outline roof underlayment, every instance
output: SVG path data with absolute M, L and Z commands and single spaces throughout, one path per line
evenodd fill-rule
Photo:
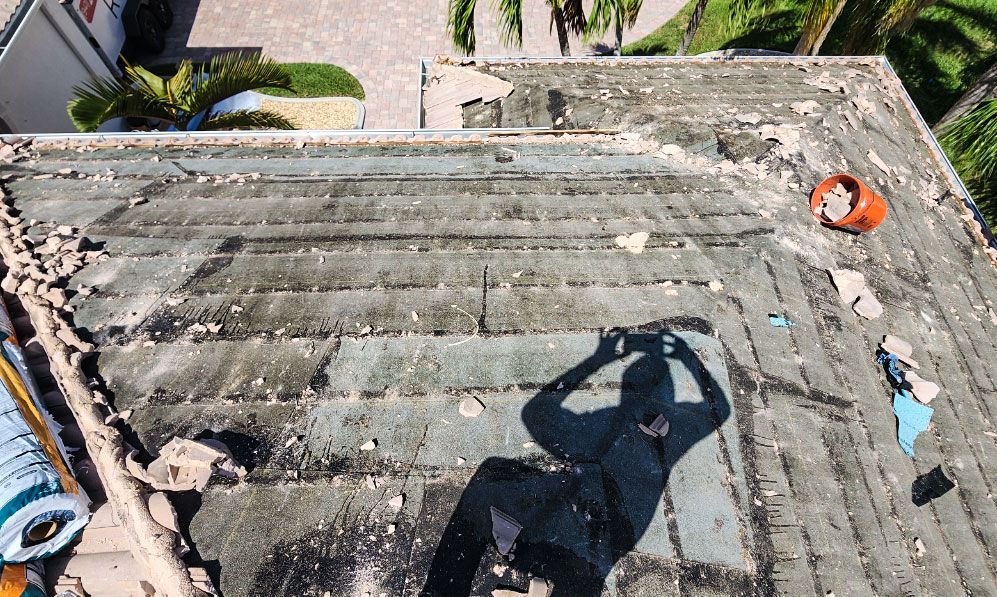
M 485 133 L 460 139 L 269 136 L 167 141 L 37 139 L 5 172 L 8 201 L 25 220 L 75 226 L 110 255 L 72 275 L 69 319 L 100 354 L 83 362 L 120 411 L 133 411 L 119 426 L 149 461 L 169 438 L 209 434 L 225 442 L 250 473 L 240 482 L 214 480 L 204 493 L 175 494 L 196 562 L 205 566 L 225 595 L 488 595 L 495 587 L 526 589 L 532 576 L 553 584 L 552 595 L 786 594 L 988 594 L 995 584 L 997 433 L 993 418 L 997 388 L 997 274 L 951 180 L 890 72 L 877 61 L 768 60 L 478 64 L 480 70 L 514 84 L 508 97 L 463 106 L 464 126 L 584 129 L 589 133 Z M 917 437 L 913 461 L 899 447 L 890 386 L 874 352 L 886 333 L 912 342 L 919 375 L 940 385 L 931 428 Z M 818 226 L 809 210 L 809 192 L 826 174 L 841 170 L 860 177 L 887 200 L 890 214 L 877 230 L 858 236 Z M 857 269 L 885 309 L 882 317 L 862 320 L 837 296 L 826 269 Z M 958 486 L 921 506 L 911 487 L 938 464 Z M 511 562 L 495 548 L 492 507 L 522 525 Z M 664 440 L 640 431 L 660 413 L 671 423 Z M 792 328 L 772 327 L 770 313 L 792 320 Z

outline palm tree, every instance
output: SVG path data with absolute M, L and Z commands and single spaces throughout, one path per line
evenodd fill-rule
M 214 104 L 245 91 L 267 87 L 293 90 L 289 71 L 282 65 L 257 53 L 228 52 L 213 57 L 207 65 L 194 66 L 190 60 L 180 62 L 174 75 L 168 78 L 161 77 L 139 66 L 126 65 L 123 78 L 98 78 L 86 84 L 74 87 L 75 98 L 68 103 L 67 111 L 75 126 L 82 132 L 94 132 L 104 123 L 115 118 L 130 117 L 158 120 L 173 126 L 178 130 L 223 130 L 245 128 L 263 128 L 294 129 L 293 125 L 281 115 L 265 110 L 236 110 L 225 112 L 213 111 Z
M 680 44 L 675 54 L 681 57 L 685 55 L 695 36 L 701 23 L 704 12 L 709 0 L 699 0 L 694 10 L 690 20 L 687 26 Z
M 842 53 L 848 55 L 882 54 L 891 36 L 905 33 L 922 10 L 934 4 L 938 0 L 859 0 L 848 5 L 847 17 L 849 21 Z M 794 53 L 800 55 L 817 55 L 828 34 L 845 7 L 847 0 L 808 0 L 804 13 L 802 34 Z M 744 3 L 752 0 L 739 0 Z
M 803 30 L 799 41 L 794 51 L 795 55 L 818 55 L 821 47 L 834 23 L 843 10 L 847 0 L 811 0 L 805 10 L 803 21 Z
M 997 225 L 997 98 L 982 100 L 974 108 L 958 119 L 943 126 L 940 132 L 939 139 L 969 190 L 974 195 L 981 210 L 992 225 Z
M 611 27 L 615 27 L 615 39 L 614 54 L 620 56 L 622 51 L 622 39 L 624 27 L 631 27 L 635 24 L 643 0 L 594 0 L 586 28 L 586 37 L 590 39 L 601 38 Z
M 551 29 L 556 28 L 561 52 L 563 56 L 570 56 L 569 33 L 580 34 L 585 30 L 586 21 L 581 0 L 545 0 L 551 11 Z M 474 16 L 477 0 L 450 0 L 448 11 L 448 27 L 454 46 L 460 51 L 468 55 L 474 55 L 476 48 L 476 39 L 474 21 Z M 522 22 L 523 0 L 497 0 L 495 3 L 501 40 L 506 45 L 518 47 L 522 46 Z

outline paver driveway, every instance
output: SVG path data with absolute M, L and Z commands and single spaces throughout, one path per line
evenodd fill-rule
M 358 77 L 366 91 L 366 128 L 412 128 L 418 125 L 418 58 L 455 53 L 446 35 L 446 0 L 172 0 L 177 19 L 169 34 L 167 50 L 156 61 L 169 62 L 184 57 L 202 59 L 224 49 L 237 48 L 259 49 L 277 60 L 289 62 L 326 62 L 338 64 Z M 487 0 L 480 0 L 476 17 L 479 56 L 559 56 L 556 36 L 549 32 L 549 12 L 543 0 L 530 0 L 525 3 L 523 49 L 504 48 L 499 42 Z M 643 37 L 671 17 L 685 4 L 685 0 L 645 0 L 639 20 L 634 28 L 625 32 L 624 41 L 629 42 Z M 581 53 L 584 49 L 578 40 L 572 40 L 572 53 Z

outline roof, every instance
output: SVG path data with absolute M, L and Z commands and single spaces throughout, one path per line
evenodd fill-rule
M 149 457 L 174 434 L 189 438 L 210 429 L 251 471 L 242 483 L 214 481 L 202 496 L 179 498 L 192 544 L 226 595 L 371 594 L 488 594 L 498 586 L 525 589 L 531 575 L 547 578 L 557 594 L 598 595 L 604 582 L 618 595 L 696 594 L 986 594 L 995 583 L 997 448 L 994 423 L 997 277 L 937 156 L 889 72 L 874 62 L 770 62 L 509 64 L 480 68 L 514 83 L 509 97 L 463 107 L 465 124 L 574 127 L 588 134 L 504 133 L 451 140 L 296 138 L 156 142 L 36 141 L 30 157 L 12 164 L 6 188 L 23 218 L 76 226 L 110 256 L 83 268 L 70 280 L 72 321 L 99 349 L 95 371 Z M 889 383 L 874 354 L 885 333 L 911 341 L 921 376 L 940 385 L 930 429 L 917 437 L 913 460 L 899 446 Z M 825 174 L 844 167 L 873 186 L 890 205 L 884 225 L 859 237 L 820 227 L 809 212 L 807 194 Z M 885 309 L 879 319 L 861 319 L 838 298 L 826 269 L 857 269 Z M 491 506 L 522 525 L 512 560 L 497 553 Z M 927 474 L 937 466 L 958 486 L 930 501 L 920 499 Z M 640 431 L 659 413 L 671 422 L 664 441 Z M 792 328 L 772 327 L 770 313 L 792 320 Z M 817 102 L 807 116 L 794 112 L 793 103 Z M 872 150 L 892 172 L 883 172 L 868 155 Z

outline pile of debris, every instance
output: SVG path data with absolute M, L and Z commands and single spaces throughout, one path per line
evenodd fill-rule
M 854 190 L 848 190 L 839 182 L 835 187 L 822 195 L 822 201 L 819 206 L 819 213 L 830 222 L 836 222 L 847 216 L 852 210 L 855 203 Z

